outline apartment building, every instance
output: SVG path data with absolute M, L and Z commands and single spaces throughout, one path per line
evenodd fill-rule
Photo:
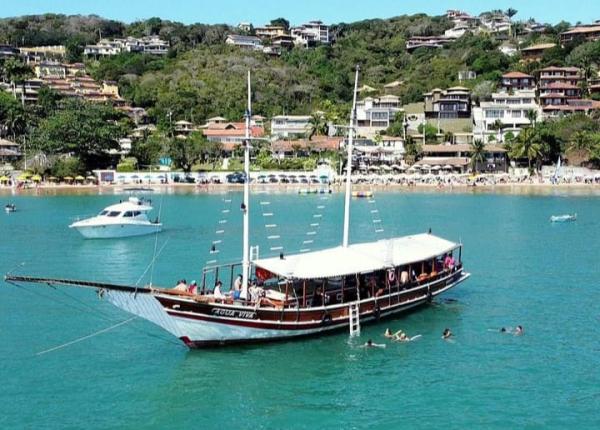
M 318 43 L 326 44 L 330 43 L 330 39 L 329 26 L 325 25 L 322 21 L 311 21 L 300 26 L 291 28 L 290 34 L 294 39 L 295 44 L 307 47 L 312 46 Z
M 424 110 L 426 118 L 453 119 L 458 118 L 469 118 L 471 115 L 471 98 L 470 89 L 463 87 L 453 87 L 446 90 L 436 88 L 429 92 L 424 94 L 425 102 L 425 106 Z
M 271 123 L 271 135 L 275 137 L 287 137 L 305 135 L 310 132 L 311 125 L 310 124 L 311 116 L 305 115 L 277 115 L 272 118 Z
M 357 102 L 356 110 L 357 120 L 357 133 L 362 136 L 368 137 L 372 137 L 379 132 L 388 128 L 393 121 L 397 113 L 402 110 L 399 97 L 392 95 L 385 95 L 377 98 L 369 97 Z
M 493 140 L 502 142 L 506 133 L 511 132 L 514 136 L 518 135 L 522 128 L 532 125 L 529 112 L 534 111 L 536 118 L 541 118 L 542 112 L 541 108 L 536 102 L 536 94 L 534 89 L 523 89 L 525 90 L 504 91 L 492 94 L 492 100 L 488 102 L 481 102 L 479 107 L 473 108 L 473 118 L 475 125 L 473 132 L 476 138 L 481 138 L 485 142 L 489 142 Z M 501 127 L 497 127 L 500 123 Z

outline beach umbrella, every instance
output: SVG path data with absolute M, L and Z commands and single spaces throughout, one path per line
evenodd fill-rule
M 132 174 L 131 179 L 139 179 L 139 176 L 137 175 L 133 175 Z
M 454 168 L 452 166 L 447 164 L 447 165 L 442 166 L 442 169 L 446 170 L 450 170 Z
M 430 169 L 433 170 L 440 170 L 441 168 L 441 166 L 439 165 L 435 165 Z
M 422 164 L 420 167 L 423 169 L 430 169 L 431 167 L 430 165 L 426 164 Z
M 91 180 L 96 180 L 96 176 L 90 175 L 89 174 L 86 178 L 86 179 Z
M 31 181 L 32 180 L 36 182 L 38 182 L 42 180 L 42 177 L 39 175 L 34 175 L 31 177 Z
M 10 179 L 6 176 L 1 176 L 0 178 L 0 182 L 8 182 Z
M 117 179 L 122 180 L 126 179 L 125 178 L 125 176 L 123 175 L 119 175 L 117 178 Z
M 27 180 L 29 177 L 30 176 L 26 174 L 22 174 L 17 177 L 18 180 L 23 181 Z
M 53 176 L 46 178 L 50 181 L 57 181 L 58 179 L 57 177 Z
M 73 177 L 69 176 L 65 176 L 63 179 L 66 181 L 72 181 L 73 179 Z
M 79 175 L 75 177 L 76 182 L 77 181 L 82 181 L 86 179 L 83 176 Z
M 327 175 L 321 175 L 320 174 L 319 179 L 329 179 L 329 176 Z

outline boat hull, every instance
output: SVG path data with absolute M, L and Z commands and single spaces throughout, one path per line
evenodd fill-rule
M 80 226 L 74 225 L 70 227 L 76 229 L 85 239 L 100 239 L 121 238 L 146 235 L 156 233 L 162 231 L 162 225 L 149 223 L 147 224 L 122 224 L 100 225 L 94 225 Z
M 348 310 L 351 303 L 323 307 L 295 309 L 256 308 L 250 307 L 198 302 L 189 297 L 180 297 L 161 294 L 155 295 L 135 295 L 128 293 L 110 291 L 107 296 L 113 304 L 129 312 L 153 322 L 180 339 L 190 348 L 201 348 L 237 344 L 267 342 L 315 336 L 349 328 Z M 384 318 L 390 318 L 427 303 L 437 296 L 452 288 L 468 278 L 469 274 L 458 271 L 433 282 L 379 297 L 362 300 L 359 305 L 361 324 L 376 322 Z

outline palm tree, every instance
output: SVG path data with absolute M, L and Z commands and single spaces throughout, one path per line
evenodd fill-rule
M 326 135 L 328 131 L 327 124 L 323 115 L 315 113 L 311 115 L 309 122 L 308 139 L 311 140 L 314 135 Z
M 543 150 L 542 144 L 540 140 L 540 136 L 534 128 L 529 127 L 523 129 L 518 136 L 513 146 L 512 147 L 509 155 L 513 158 L 528 158 L 528 168 L 531 174 L 532 170 L 532 160 L 537 160 L 542 156 Z
M 497 134 L 497 138 L 498 142 L 502 142 L 503 133 L 502 132 L 504 127 L 504 123 L 499 119 L 496 119 L 494 123 L 493 124 L 493 129 L 496 130 Z
M 471 144 L 471 153 L 472 153 L 470 162 L 471 170 L 478 174 L 478 165 L 485 162 L 485 145 L 482 139 L 475 139 Z
M 519 12 L 515 9 L 511 7 L 504 12 L 504 13 L 509 19 L 509 26 L 510 24 L 509 31 L 509 37 L 511 36 L 512 30 L 512 17 L 518 13 Z
M 582 159 L 586 158 L 589 159 L 590 155 L 594 148 L 594 142 L 590 133 L 583 130 L 581 130 L 574 133 L 572 138 L 568 145 L 568 149 L 576 153 Z
M 532 126 L 535 127 L 538 115 L 538 113 L 537 111 L 533 109 L 530 109 L 526 111 L 526 116 Z
M 24 85 L 26 80 L 33 75 L 32 69 L 26 64 L 19 60 L 12 58 L 6 60 L 3 66 L 3 78 L 11 83 L 12 88 L 13 96 L 16 97 L 16 86 L 21 84 L 23 97 L 25 90 Z

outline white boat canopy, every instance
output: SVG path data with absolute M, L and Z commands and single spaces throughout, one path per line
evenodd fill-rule
M 455 249 L 461 245 L 433 235 L 425 233 L 421 234 L 371 242 L 350 245 L 346 248 L 340 246 L 338 247 L 300 254 L 288 255 L 282 259 L 277 257 L 255 260 L 254 265 L 281 277 L 291 279 L 312 279 L 329 278 L 354 274 L 369 273 L 388 268 L 406 265 L 430 259 Z

